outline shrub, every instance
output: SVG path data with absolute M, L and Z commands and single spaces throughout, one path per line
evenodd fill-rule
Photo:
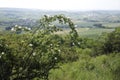
M 104 44 L 103 49 L 105 54 L 106 53 L 119 52 L 120 52 L 120 27 L 119 27 L 115 29 L 116 30 L 110 33 L 109 34 L 105 43 Z
M 8 35 L 3 37 L 3 39 L 0 39 L 0 78 L 2 80 L 31 80 L 36 78 L 48 80 L 49 71 L 52 69 L 58 68 L 59 63 L 62 62 L 62 58 L 64 58 L 61 53 L 65 53 L 61 51 L 63 46 L 62 44 L 64 40 L 63 39 L 60 35 L 55 34 L 55 32 L 62 30 L 51 22 L 53 22 L 57 21 L 61 24 L 68 24 L 71 30 L 69 34 L 69 38 L 71 42 L 74 42 L 76 39 L 78 35 L 77 34 L 74 23 L 68 18 L 63 15 L 47 16 L 46 15 L 41 19 L 40 20 L 40 25 L 35 31 L 31 31 L 30 29 L 19 26 L 14 26 L 16 27 L 12 29 L 13 33 L 9 34 Z M 29 31 L 28 33 L 20 34 L 16 34 L 17 31 L 24 31 Z M 68 54 L 73 54 L 71 53 L 70 53 Z M 70 58 L 71 59 L 74 57 Z

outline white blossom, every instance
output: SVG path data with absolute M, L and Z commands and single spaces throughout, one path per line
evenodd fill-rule
M 53 44 L 50 44 L 51 47 Z
M 1 55 L 0 57 L 1 59 Z
M 15 27 L 18 27 L 18 25 L 15 25 Z
M 11 28 L 11 31 L 16 31 L 15 28 Z
M 33 56 L 37 55 L 35 54 L 37 53 L 33 52 Z
M 77 25 L 73 26 L 76 27 L 77 27 Z
M 20 26 L 17 28 L 21 29 L 23 27 Z
M 74 41 L 72 44 L 73 45 L 75 45 Z
M 59 52 L 61 52 L 60 48 L 58 51 Z
M 70 17 L 66 17 L 69 19 L 70 19 Z
M 55 60 L 57 60 L 57 57 L 54 57 Z
M 49 26 L 55 26 L 53 24 L 49 24 Z
M 25 29 L 30 31 L 31 29 L 32 28 L 25 27 Z
M 32 45 L 34 44 L 29 44 L 30 47 L 34 46 Z
M 3 52 L 0 54 L 4 55 L 6 53 Z
M 77 43 L 80 44 L 80 42 Z
M 32 28 L 28 28 L 29 32 L 31 29 Z

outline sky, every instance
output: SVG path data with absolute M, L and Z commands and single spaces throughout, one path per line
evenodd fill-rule
M 11 8 L 30 8 L 35 9 L 50 10 L 64 10 L 68 11 L 70 10 L 74 11 L 89 10 L 120 10 L 120 0 L 0 0 L 0 8 L 6 7 Z

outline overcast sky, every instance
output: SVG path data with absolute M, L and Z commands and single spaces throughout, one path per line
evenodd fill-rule
M 75 10 L 73 11 L 79 10 L 77 11 L 86 10 L 120 10 L 120 0 L 0 0 L 0 8 L 5 7 L 20 8 L 32 8 L 46 10 L 68 10 L 66 11 L 71 10 Z

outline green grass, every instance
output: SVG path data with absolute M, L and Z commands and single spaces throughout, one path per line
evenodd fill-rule
M 115 29 L 111 29 L 97 28 L 84 28 L 82 29 L 80 28 L 77 30 L 79 35 L 82 37 L 93 38 L 99 37 L 102 33 L 106 32 L 107 33 L 111 32 Z
M 1 31 L 5 30 L 5 26 L 0 26 L 0 31 Z
M 82 55 L 84 56 L 81 56 L 79 60 L 75 62 L 64 64 L 60 67 L 62 68 L 60 69 L 51 70 L 49 78 L 51 80 L 119 80 L 118 76 L 117 75 L 116 79 L 112 79 L 114 78 L 114 74 L 112 73 L 112 69 L 110 69 L 118 66 L 115 65 L 115 66 L 111 64 L 115 64 L 114 63 L 117 64 L 120 59 L 119 60 L 118 56 L 105 55 L 97 56 L 99 57 L 94 57 L 94 58 L 87 55 Z
M 109 27 L 107 28 L 111 28 L 120 27 L 120 23 L 105 23 L 102 25 Z
M 81 38 L 82 37 L 87 38 L 85 37 L 90 38 L 98 38 L 101 34 L 105 32 L 106 33 L 108 33 L 114 31 L 114 29 L 110 29 L 100 28 L 76 28 L 77 31 Z M 56 34 L 65 35 L 69 33 L 70 29 L 68 29 L 61 31 L 56 33 Z

